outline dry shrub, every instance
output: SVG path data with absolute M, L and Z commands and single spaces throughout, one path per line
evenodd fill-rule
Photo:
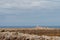
M 1 30 L 1 32 L 5 32 L 5 30 Z

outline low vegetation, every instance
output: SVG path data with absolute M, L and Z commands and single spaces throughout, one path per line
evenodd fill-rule
M 60 29 L 46 29 L 34 28 L 0 28 L 0 40 L 60 40 Z
M 41 35 L 54 36 L 60 36 L 60 29 L 42 29 L 30 28 L 2 28 L 1 30 L 0 28 L 0 32 L 8 32 L 6 31 L 13 32 L 17 32 L 30 34 L 40 35 L 41 37 Z

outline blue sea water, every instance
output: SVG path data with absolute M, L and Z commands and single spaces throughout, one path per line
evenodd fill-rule
M 0 28 L 35 28 L 37 26 L 0 26 Z M 54 28 L 60 28 L 60 26 L 40 26 L 43 27 Z

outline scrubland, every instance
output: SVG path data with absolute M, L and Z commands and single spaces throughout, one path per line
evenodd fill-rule
M 35 28 L 0 28 L 0 40 L 60 40 L 60 29 L 51 29 L 53 28 L 49 29 L 45 29 Z

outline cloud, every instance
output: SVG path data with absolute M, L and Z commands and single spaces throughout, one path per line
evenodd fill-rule
M 51 1 L 47 0 L 0 0 L 0 8 L 14 8 L 23 9 L 27 8 L 25 9 L 36 8 L 56 8 L 60 7 L 59 4 L 60 4 L 60 0 L 49 0 Z
M 40 11 L 47 11 L 45 12 L 50 11 L 52 10 L 52 11 L 56 9 L 60 9 L 60 0 L 0 0 L 0 15 L 3 14 L 10 14 L 23 13 L 32 12 L 37 11 L 42 12 Z M 46 9 L 47 9 L 48 10 L 46 10 Z
M 7 8 L 31 8 L 33 6 L 40 6 L 37 4 L 40 4 L 39 1 L 29 0 L 21 0 L 23 1 L 19 0 L 4 0 L 0 1 L 0 7 Z

